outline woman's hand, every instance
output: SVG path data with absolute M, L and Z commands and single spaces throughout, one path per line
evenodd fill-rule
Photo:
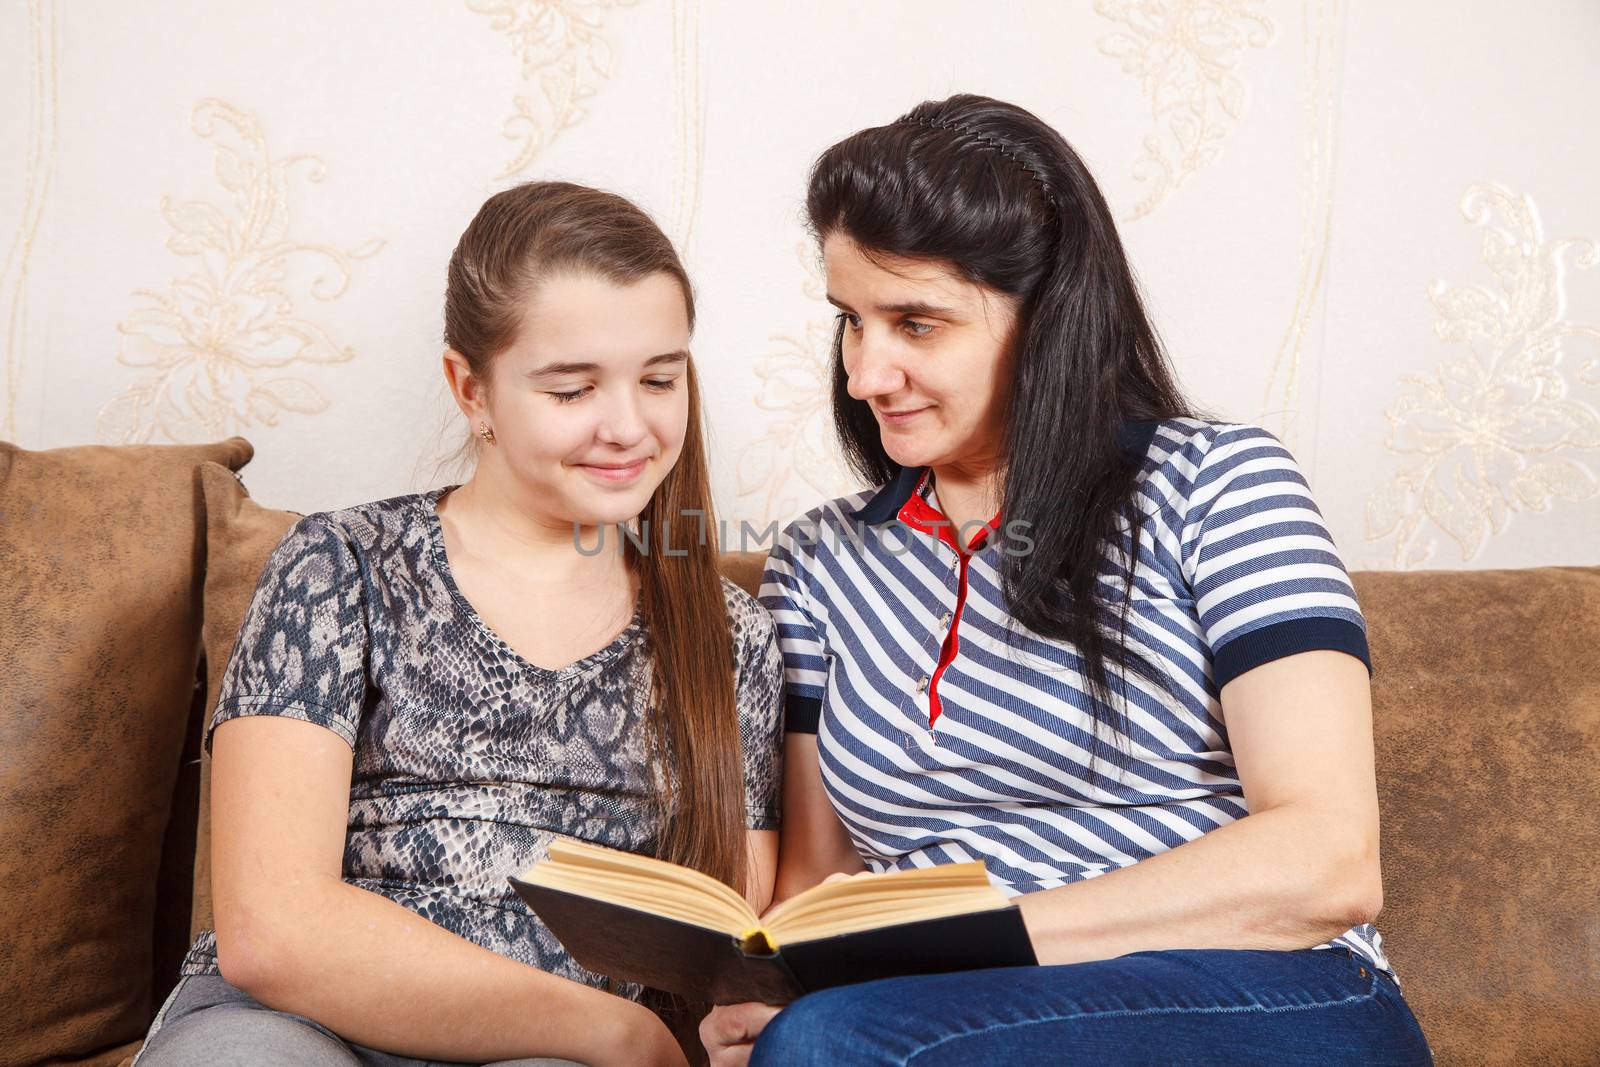
M 874 877 L 877 872 L 869 871 L 862 871 L 853 873 L 838 872 L 829 875 L 816 885 L 820 886 L 826 885 L 855 878 Z M 766 909 L 763 913 L 763 918 L 777 908 L 784 901 L 777 901 Z
M 819 885 L 826 885 L 841 881 L 846 881 L 858 878 L 868 878 L 873 877 L 878 873 L 873 871 L 868 870 L 851 873 L 839 872 L 827 876 Z
M 757 1038 L 770 1020 L 780 1011 L 781 1007 L 754 1002 L 717 1006 L 702 1020 L 699 1029 L 701 1039 L 709 1055 L 709 1067 L 745 1067 Z

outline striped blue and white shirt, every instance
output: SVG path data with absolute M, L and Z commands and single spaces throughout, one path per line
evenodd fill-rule
M 1336 648 L 1369 662 L 1365 626 L 1347 572 L 1294 459 L 1274 436 L 1256 427 L 1189 419 L 1127 424 L 1123 444 L 1144 457 L 1136 494 L 1142 528 L 1128 621 L 1128 646 L 1157 669 L 1162 685 L 1108 663 L 1112 691 L 1126 699 L 1126 727 L 1093 759 L 1091 705 L 1073 646 L 1035 634 L 1010 616 L 1001 587 L 1002 552 L 1026 551 L 1026 533 L 990 528 L 959 540 L 937 508 L 929 470 L 908 468 L 886 486 L 827 502 L 785 527 L 769 557 L 760 598 L 776 619 L 785 666 L 787 729 L 817 735 L 824 789 L 870 870 L 882 871 L 982 859 L 996 885 L 1013 896 L 1101 875 L 1192 840 L 1249 813 L 1222 719 L 1219 691 L 1229 680 L 1261 664 L 1303 651 Z M 1345 946 L 1392 974 L 1375 928 L 1366 923 L 1319 947 Z M 1128 541 L 1107 548 L 1104 574 L 1126 574 Z M 1124 585 L 1102 582 L 1112 596 Z

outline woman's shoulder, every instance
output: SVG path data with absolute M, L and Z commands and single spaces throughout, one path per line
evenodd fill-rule
M 858 513 L 869 504 L 881 493 L 889 489 L 893 482 L 883 484 L 856 491 L 819 502 L 797 517 L 782 525 L 781 536 L 792 539 L 805 536 L 808 531 L 814 536 L 817 530 L 828 528 L 843 528 L 858 520 Z
M 1264 427 L 1244 422 L 1193 417 L 1175 417 L 1156 420 L 1135 420 L 1125 424 L 1125 443 L 1143 447 L 1147 460 L 1159 462 L 1181 457 L 1202 463 L 1212 452 L 1222 448 L 1253 447 L 1284 447 L 1278 437 Z
M 1147 485 L 1160 484 L 1168 496 L 1187 499 L 1227 479 L 1246 467 L 1252 471 L 1274 470 L 1298 479 L 1299 468 L 1288 448 L 1272 431 L 1258 425 L 1234 421 L 1186 417 L 1130 422 L 1124 426 L 1124 444 L 1135 455 L 1143 456 L 1141 478 Z

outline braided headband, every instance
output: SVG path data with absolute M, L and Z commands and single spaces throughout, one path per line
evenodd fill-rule
M 1049 184 L 1041 173 L 1017 154 L 1011 146 L 989 135 L 979 132 L 967 125 L 920 116 L 915 118 L 901 118 L 892 125 L 913 125 L 944 130 L 961 136 L 982 147 L 996 152 L 1009 160 L 1022 170 L 1039 188 L 1042 195 L 1052 208 L 1059 209 Z

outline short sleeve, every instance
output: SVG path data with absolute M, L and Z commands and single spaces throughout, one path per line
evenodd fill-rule
M 785 675 L 785 729 L 790 732 L 816 734 L 827 683 L 827 667 L 825 646 L 810 607 L 810 598 L 806 591 L 806 555 L 792 524 L 781 532 L 766 562 L 759 600 L 773 617 Z
M 783 672 L 773 624 L 767 612 L 743 590 L 724 579 L 733 633 L 735 656 L 735 694 L 744 764 L 743 771 L 747 826 L 752 830 L 776 830 L 780 823 Z
M 1310 650 L 1331 649 L 1354 655 L 1371 669 L 1365 625 L 1349 576 L 1297 463 L 1281 442 L 1267 431 L 1253 427 L 1229 427 L 1216 436 L 1198 469 L 1189 496 L 1183 535 L 1183 567 L 1192 591 L 1203 632 L 1213 655 L 1213 681 L 1218 690 L 1240 675 L 1270 661 Z
M 354 551 L 334 529 L 313 515 L 302 519 L 284 535 L 262 572 L 223 677 L 218 702 L 205 740 L 209 751 L 212 733 L 221 722 L 248 715 L 277 715 L 309 721 L 333 730 L 353 749 L 366 691 L 367 633 L 363 579 Z

